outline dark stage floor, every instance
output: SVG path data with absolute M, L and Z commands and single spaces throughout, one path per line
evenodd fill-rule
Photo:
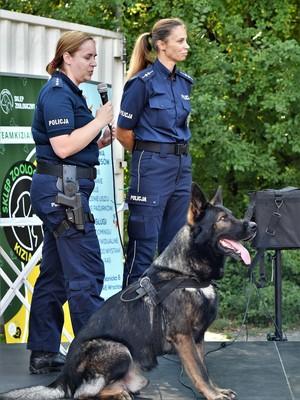
M 220 386 L 225 388 L 229 388 L 237 392 L 239 400 L 300 400 L 300 342 L 268 341 L 263 342 L 236 342 L 217 351 L 206 355 L 207 363 L 212 380 Z M 147 374 L 151 384 L 136 397 L 137 400 L 165 400 L 204 399 L 201 395 L 196 393 L 186 375 L 181 373 L 181 365 L 176 357 L 160 357 L 159 362 L 159 367 Z M 16 388 L 41 384 L 47 385 L 55 379 L 56 374 L 40 375 L 30 375 L 28 371 L 29 354 L 24 345 L 0 345 L 0 393 Z M 206 342 L 206 352 L 219 348 L 220 342 Z

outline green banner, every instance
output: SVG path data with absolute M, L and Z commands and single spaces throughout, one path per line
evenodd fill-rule
M 48 78 L 41 78 L 0 74 L 0 179 L 1 203 L 0 214 L 1 219 L 0 240 L 1 249 L 0 266 L 2 271 L 0 285 L 0 296 L 2 300 L 9 288 L 8 279 L 12 282 L 16 280 L 17 274 L 11 267 L 4 256 L 4 251 L 20 271 L 30 259 L 42 241 L 42 226 L 7 226 L 6 219 L 33 217 L 29 195 L 32 176 L 35 170 L 35 148 L 31 133 L 31 127 L 36 101 L 40 90 Z M 13 316 L 17 315 L 22 306 L 22 302 L 15 296 L 5 310 L 0 310 L 5 323 L 11 320 Z M 10 326 L 10 333 L 13 339 L 21 339 L 24 334 L 24 324 L 19 317 L 18 322 Z M 26 299 L 28 295 L 24 286 L 20 287 L 20 292 Z

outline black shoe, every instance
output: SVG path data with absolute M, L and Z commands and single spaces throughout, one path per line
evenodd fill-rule
M 43 374 L 51 372 L 60 371 L 65 363 L 66 356 L 60 353 L 46 352 L 38 351 L 34 351 L 31 353 L 29 371 L 33 374 Z

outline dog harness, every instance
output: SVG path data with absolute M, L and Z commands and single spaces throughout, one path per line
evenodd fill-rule
M 205 288 L 211 285 L 218 285 L 214 282 L 210 281 L 206 281 L 200 282 L 193 278 L 174 278 L 156 290 L 148 276 L 145 276 L 135 283 L 131 285 L 121 293 L 121 297 L 120 297 L 123 302 L 129 302 L 134 301 L 146 295 L 146 293 L 155 305 L 159 305 L 173 290 L 181 288 L 192 288 L 196 289 Z M 132 293 L 136 293 L 135 297 L 125 298 Z
M 163 311 L 161 305 L 161 303 L 173 290 L 181 288 L 191 288 L 198 289 L 205 288 L 211 285 L 217 286 L 216 282 L 208 281 L 200 282 L 192 278 L 174 278 L 166 283 L 159 284 L 160 287 L 156 289 L 151 282 L 150 278 L 147 276 L 142 277 L 136 282 L 131 285 L 121 293 L 120 299 L 124 302 L 131 302 L 137 300 L 146 295 L 151 299 L 155 306 L 155 310 L 153 320 L 153 349 L 156 356 L 160 356 L 163 352 L 162 340 L 163 334 L 163 327 L 161 321 L 163 318 Z M 129 297 L 133 292 L 135 297 Z

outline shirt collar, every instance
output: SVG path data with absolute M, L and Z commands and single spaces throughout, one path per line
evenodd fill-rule
M 163 76 L 171 79 L 172 74 L 175 78 L 175 76 L 177 72 L 176 65 L 174 66 L 173 75 L 169 70 L 169 69 L 164 66 L 158 59 L 155 59 L 153 65 Z
M 65 74 L 59 71 L 55 71 L 53 75 L 51 76 L 56 77 L 58 77 L 62 79 L 71 89 L 73 92 L 81 96 L 82 94 L 82 90 L 80 90 L 78 86 L 74 84 L 74 82 Z

